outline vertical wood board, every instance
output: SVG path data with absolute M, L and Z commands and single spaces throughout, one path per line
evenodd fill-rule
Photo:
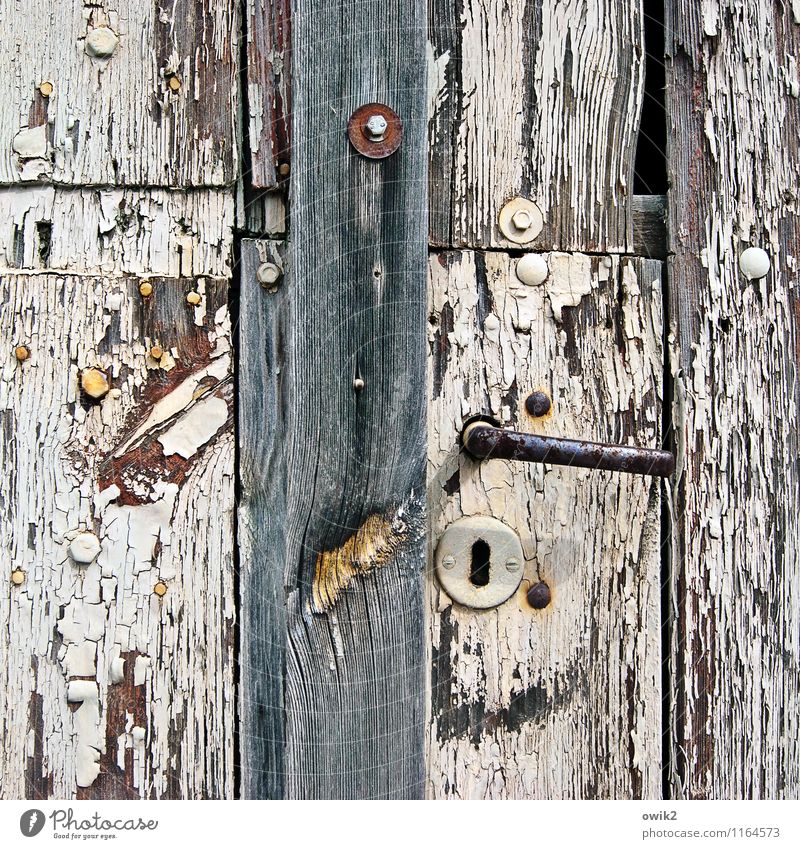
M 245 797 L 360 798 L 413 797 L 423 794 L 423 661 L 422 575 L 424 568 L 425 353 L 424 349 L 426 212 L 424 33 L 424 6 L 417 0 L 360 3 L 358 26 L 347 3 L 316 0 L 292 8 L 292 127 L 291 214 L 284 284 L 272 295 L 256 283 L 260 246 L 244 243 L 241 309 L 240 453 L 243 473 L 239 536 L 248 555 L 242 563 L 242 786 Z M 356 107 L 376 100 L 396 109 L 404 124 L 402 145 L 389 159 L 372 161 L 360 157 L 349 145 L 345 128 Z
M 154 294 L 143 301 L 136 278 L 54 274 L 5 274 L 0 280 L 0 334 L 6 343 L 0 355 L 0 495 L 4 588 L 0 596 L 0 693 L 0 795 L 4 798 L 207 798 L 233 795 L 233 458 L 231 355 L 226 283 L 219 281 L 151 278 Z M 97 404 L 79 390 L 82 373 L 91 368 L 104 369 L 113 389 Z M 89 565 L 76 562 L 70 548 L 80 532 L 96 533 L 101 551 Z M 200 306 L 190 307 L 184 299 L 191 288 L 204 294 Z M 31 354 L 23 363 L 15 359 L 13 345 L 26 344 Z M 8 579 L 13 569 L 24 573 L 19 587 Z M 156 343 L 166 352 L 158 361 L 149 353 Z M 153 591 L 159 580 L 167 587 L 162 598 Z
M 660 541 L 660 483 L 642 476 L 498 460 L 472 461 L 458 447 L 464 419 L 487 414 L 509 428 L 541 434 L 656 447 L 660 444 L 663 359 L 660 262 L 649 260 L 557 253 L 545 254 L 550 274 L 542 286 L 524 286 L 515 275 L 516 261 L 505 254 L 462 251 L 430 255 L 428 481 L 431 555 L 446 526 L 464 515 L 498 518 L 519 533 L 526 561 L 519 591 L 498 608 L 477 611 L 452 602 L 431 573 L 427 581 L 429 700 L 427 796 L 434 798 L 659 798 L 661 794 Z M 535 389 L 552 396 L 551 413 L 535 420 L 525 412 L 524 399 Z M 549 586 L 553 601 L 541 611 L 526 603 L 527 588 L 542 580 Z
M 671 679 L 672 793 L 681 798 L 797 798 L 800 793 L 800 525 L 796 514 L 799 483 L 797 426 L 799 338 L 797 185 L 800 175 L 798 52 L 800 48 L 800 12 L 796 4 L 775 4 L 764 1 L 694 3 L 671 0 L 667 5 L 667 94 L 670 171 L 669 280 L 675 434 L 680 468 L 673 495 L 673 658 Z M 763 280 L 750 279 L 739 270 L 739 255 L 749 246 L 761 247 L 770 255 L 771 269 Z
M 586 4 L 580 0 L 479 0 L 475 3 L 432 0 L 429 13 L 430 237 L 433 245 L 460 247 L 514 247 L 497 229 L 498 214 L 505 202 L 518 195 L 537 203 L 544 216 L 544 229 L 532 245 L 539 249 L 632 252 L 632 223 L 633 161 L 643 93 L 644 50 L 641 4 L 618 0 L 600 4 Z

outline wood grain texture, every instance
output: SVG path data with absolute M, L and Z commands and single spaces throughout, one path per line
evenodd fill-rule
M 0 502 L 4 506 L 0 522 L 5 584 L 0 597 L 0 692 L 0 795 L 4 798 L 189 798 L 233 795 L 233 452 L 230 329 L 225 281 L 153 279 L 154 294 L 143 302 L 136 278 L 52 274 L 5 274 L 0 281 L 0 334 L 6 342 L 0 355 Z M 85 369 L 104 369 L 113 389 L 98 404 L 89 400 L 78 388 Z M 82 530 L 97 534 L 101 552 L 91 564 L 81 565 L 71 557 L 71 543 Z M 204 294 L 199 307 L 186 305 L 185 292 L 195 288 Z M 11 343 L 28 345 L 31 357 L 19 363 Z M 8 581 L 11 570 L 25 573 L 20 587 Z M 168 587 L 162 599 L 153 592 L 158 580 Z M 156 343 L 166 352 L 157 360 L 149 353 Z
M 206 276 L 230 277 L 233 245 L 234 204 L 232 192 L 216 190 L 178 191 L 110 188 L 102 189 L 70 189 L 43 185 L 0 188 L 0 267 L 47 273 L 57 269 L 72 273 L 148 275 L 174 277 Z
M 247 54 L 247 96 L 249 128 L 248 136 L 250 157 L 248 175 L 251 186 L 258 188 L 273 188 L 287 179 L 279 171 L 280 166 L 288 164 L 290 159 L 291 67 L 291 0 L 246 0 Z
M 755 0 L 694 2 L 667 2 L 667 101 L 671 179 L 669 288 L 675 389 L 674 422 L 680 473 L 674 490 L 673 591 L 672 793 L 685 798 L 796 798 L 800 793 L 800 645 L 798 639 L 800 526 L 798 522 L 797 366 L 799 356 L 797 270 L 799 237 L 797 191 L 800 168 L 797 58 L 800 47 L 800 6 Z M 772 268 L 764 280 L 748 280 L 739 272 L 738 257 L 751 244 L 769 252 Z
M 458 450 L 463 420 L 477 414 L 493 416 L 505 426 L 538 433 L 655 447 L 660 445 L 662 373 L 661 263 L 650 260 L 557 253 L 545 254 L 550 274 L 543 286 L 523 286 L 515 275 L 515 261 L 505 254 L 462 251 L 430 255 L 428 481 L 431 551 L 447 526 L 461 516 L 492 516 L 519 532 L 525 558 L 524 577 L 516 596 L 493 610 L 473 610 L 452 603 L 431 574 L 427 582 L 429 697 L 427 796 L 435 798 L 659 798 L 661 794 L 660 541 L 660 485 L 640 476 L 493 460 L 476 463 Z M 550 415 L 534 420 L 525 412 L 524 399 L 534 390 L 544 390 L 554 399 Z M 533 610 L 525 600 L 528 587 L 539 580 L 549 584 L 553 600 L 544 610 Z
M 293 5 L 292 36 L 293 83 L 291 207 L 286 282 L 273 296 L 258 285 L 253 273 L 259 261 L 258 246 L 245 242 L 241 303 L 240 452 L 243 473 L 239 539 L 251 554 L 242 562 L 242 790 L 245 797 L 363 798 L 420 796 L 423 784 L 422 574 L 424 569 L 425 355 L 424 342 L 426 213 L 424 30 L 424 5 L 418 0 L 373 0 L 359 5 L 359 18 L 370 25 L 355 25 L 348 3 L 316 0 Z M 389 104 L 404 121 L 403 143 L 395 155 L 379 162 L 363 159 L 350 148 L 346 133 L 348 117 L 359 105 L 376 100 Z M 360 392 L 353 389 L 356 377 L 365 382 Z
M 510 246 L 497 229 L 498 212 L 509 198 L 520 195 L 535 201 L 544 214 L 545 227 L 533 245 L 542 249 L 631 252 L 633 243 L 630 200 L 633 189 L 633 161 L 643 90 L 643 30 L 640 4 L 620 0 L 588 5 L 579 0 L 479 0 L 475 3 L 432 0 L 429 17 L 430 235 L 433 245 L 461 247 Z
M 4 23 L 0 40 L 0 142 L 0 184 L 40 180 L 76 185 L 220 186 L 234 181 L 237 168 L 236 127 L 238 103 L 238 5 L 230 0 L 168 0 L 158 3 L 134 0 L 118 11 L 103 4 L 25 0 L 23 12 L 14 0 L 1 0 L 0 17 Z M 91 31 L 108 27 L 119 39 L 111 57 L 98 59 L 86 51 Z M 52 93 L 46 98 L 39 89 L 42 82 L 52 83 Z

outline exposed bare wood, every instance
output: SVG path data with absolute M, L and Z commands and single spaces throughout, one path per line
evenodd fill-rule
M 427 795 L 437 798 L 656 798 L 660 796 L 660 487 L 652 479 L 604 472 L 492 460 L 476 463 L 458 449 L 463 419 L 479 414 L 493 416 L 503 424 L 531 432 L 653 447 L 660 444 L 662 371 L 661 266 L 658 261 L 558 253 L 545 254 L 550 274 L 542 286 L 524 286 L 515 275 L 515 261 L 500 253 L 462 252 L 433 253 L 430 260 L 428 486 L 432 547 L 449 524 L 461 516 L 497 517 L 519 533 L 525 558 L 524 579 L 516 595 L 496 609 L 476 610 L 453 604 L 431 575 L 428 581 L 428 635 L 430 680 Z M 524 409 L 526 396 L 541 389 L 553 398 L 551 413 L 533 420 Z M 548 583 L 553 599 L 543 610 L 534 610 L 525 599 L 528 587 L 539 580 Z
M 796 798 L 800 793 L 800 655 L 797 588 L 800 583 L 800 526 L 797 515 L 798 473 L 798 247 L 797 188 L 800 177 L 798 54 L 800 50 L 800 6 L 756 0 L 743 2 L 671 0 L 667 4 L 667 97 L 671 179 L 669 292 L 675 389 L 674 422 L 680 470 L 674 493 L 673 584 L 675 616 L 672 675 L 672 793 L 687 798 Z M 764 279 L 749 279 L 739 271 L 739 255 L 749 246 L 759 246 L 770 254 L 771 269 Z
M 133 0 L 119 12 L 101 4 L 28 0 L 22 13 L 14 0 L 1 0 L 0 15 L 4 25 L 0 37 L 0 137 L 0 184 L 41 179 L 76 185 L 218 186 L 234 182 L 237 165 L 235 133 L 238 103 L 238 5 L 230 0 L 171 0 L 161 3 Z M 51 85 L 53 91 L 44 97 L 42 83 Z
M 151 278 L 152 294 L 143 299 L 137 278 L 19 273 L 0 279 L 0 336 L 6 343 L 0 354 L 0 503 L 4 506 L 0 520 L 5 585 L 0 597 L 0 652 L 7 661 L 0 667 L 0 797 L 12 798 L 218 797 L 233 794 L 233 580 L 232 557 L 233 463 L 231 352 L 226 284 L 205 278 L 184 280 Z M 199 306 L 186 303 L 188 290 L 203 293 Z M 20 363 L 13 345 L 25 345 L 29 355 Z M 20 583 L 8 581 L 12 568 L 23 574 Z
M 643 66 L 643 30 L 640 4 L 621 0 L 588 5 L 580 0 L 510 0 L 481 0 L 475 3 L 434 0 L 430 7 L 429 34 L 430 206 L 431 240 L 434 245 L 465 247 L 510 246 L 497 230 L 498 211 L 509 198 L 520 195 L 535 201 L 544 214 L 545 226 L 533 246 L 544 249 L 632 252 L 633 246 L 631 201 L 633 157 L 642 98 Z
M 291 103 L 290 70 L 291 50 L 291 0 L 247 0 L 247 102 L 249 110 L 249 141 L 250 157 L 248 178 L 252 186 L 259 188 L 272 188 L 287 180 L 290 157 L 290 125 Z

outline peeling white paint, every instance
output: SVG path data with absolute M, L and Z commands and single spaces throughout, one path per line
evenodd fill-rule
M 217 433 L 226 423 L 229 415 L 228 406 L 223 399 L 212 396 L 199 401 L 182 416 L 175 425 L 158 437 L 166 456 L 177 454 L 187 459 L 191 457 Z

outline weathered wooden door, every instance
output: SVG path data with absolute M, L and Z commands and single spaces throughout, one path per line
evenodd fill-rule
M 56 7 L 62 26 L 29 37 L 28 20 L 41 12 L 31 0 L 24 15 L 1 3 L 0 198 L 2 233 L 0 400 L 0 537 L 8 583 L 0 598 L 0 793 L 3 797 L 498 798 L 770 798 L 798 796 L 799 691 L 797 358 L 798 10 L 760 0 L 649 3 L 570 0 L 372 0 L 208 0 Z M 472 458 L 462 450 L 462 431 L 477 416 L 512 431 L 674 450 L 678 468 L 669 480 L 566 465 Z M 439 541 L 463 518 L 505 524 L 522 548 L 501 577 L 513 585 L 505 601 L 487 609 L 454 602 L 435 573 Z M 468 582 L 491 587 L 499 564 L 473 548 Z M 739 259 L 748 246 L 766 251 L 767 272 Z M 386 136 L 363 122 L 387 114 Z

